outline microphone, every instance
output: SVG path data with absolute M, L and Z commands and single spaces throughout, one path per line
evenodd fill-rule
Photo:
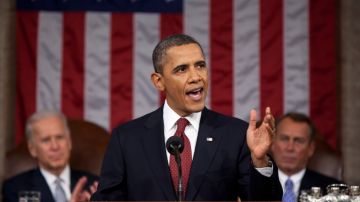
M 172 136 L 167 140 L 166 145 L 167 151 L 172 155 L 176 155 L 176 152 L 182 153 L 182 152 L 184 149 L 184 144 L 182 138 L 181 138 L 178 136 Z
M 178 200 L 180 202 L 182 201 L 183 189 L 182 176 L 181 157 L 180 155 L 184 149 L 184 144 L 183 139 L 177 136 L 172 136 L 167 140 L 166 145 L 167 150 L 170 154 L 175 156 L 175 160 L 177 164 L 178 172 L 178 178 L 179 176 L 178 184 L 178 188 L 177 192 Z

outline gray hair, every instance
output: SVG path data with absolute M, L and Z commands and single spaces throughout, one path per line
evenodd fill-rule
M 316 136 L 317 132 L 316 126 L 315 125 L 311 119 L 306 115 L 301 113 L 295 112 L 290 112 L 280 117 L 276 122 L 276 126 L 280 124 L 280 122 L 286 118 L 290 118 L 292 121 L 300 123 L 306 123 L 308 126 L 310 130 L 310 140 L 314 140 Z
M 48 110 L 42 110 L 44 111 L 40 111 L 33 114 L 27 119 L 25 129 L 27 140 L 31 140 L 33 133 L 33 126 L 32 128 L 33 123 L 34 123 L 43 119 L 51 117 L 57 117 L 61 119 L 65 127 L 66 132 L 70 135 L 70 130 L 68 126 L 67 120 L 64 114 L 60 112 L 56 111 Z
M 176 46 L 178 46 L 190 44 L 197 44 L 200 48 L 202 52 L 203 56 L 205 54 L 204 53 L 200 43 L 190 36 L 183 34 L 174 34 L 176 35 L 171 35 L 162 40 L 158 43 L 153 51 L 152 57 L 154 69 L 156 73 L 162 73 L 163 67 L 164 59 L 166 55 L 166 51 L 170 48 Z

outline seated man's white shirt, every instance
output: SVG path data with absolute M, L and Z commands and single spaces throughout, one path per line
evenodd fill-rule
M 67 201 L 69 201 L 71 197 L 71 192 L 70 188 L 71 184 L 70 175 L 70 168 L 68 164 L 63 171 L 59 176 L 59 177 L 61 180 L 61 185 L 63 189 L 65 192 Z M 40 167 L 40 170 L 46 181 L 50 189 L 53 196 L 55 195 L 55 191 L 56 187 L 55 181 L 58 177 L 55 175 Z
M 293 191 L 297 199 L 299 195 L 299 192 L 301 181 L 305 173 L 306 169 L 303 169 L 297 173 L 293 175 L 289 176 L 287 175 L 279 169 L 278 170 L 279 180 L 281 184 L 283 191 L 284 194 L 285 192 L 285 184 L 287 179 L 290 178 L 292 181 L 294 186 L 293 187 Z
M 165 143 L 164 143 L 166 146 L 166 141 L 172 136 L 175 134 L 177 127 L 176 123 L 181 116 L 178 115 L 174 110 L 170 108 L 166 100 L 165 101 L 163 111 L 164 134 Z M 194 113 L 182 118 L 186 118 L 189 122 L 189 125 L 186 127 L 184 132 L 188 138 L 190 142 L 192 155 L 192 159 L 194 157 L 195 147 L 197 140 L 199 130 L 200 122 L 202 111 Z M 271 176 L 273 172 L 273 166 L 269 167 L 259 168 L 254 168 L 263 175 L 267 177 Z M 170 152 L 166 151 L 168 162 L 170 162 Z

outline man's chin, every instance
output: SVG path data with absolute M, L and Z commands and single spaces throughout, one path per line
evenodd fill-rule
M 295 168 L 293 165 L 285 164 L 282 165 L 278 165 L 280 169 L 281 166 L 281 170 L 287 171 L 290 172 L 294 170 Z
M 66 163 L 62 162 L 54 162 L 52 163 L 51 163 L 49 167 L 51 167 L 51 169 L 56 169 L 54 170 L 62 169 L 66 167 Z
M 191 105 L 190 111 L 193 113 L 199 112 L 203 110 L 205 106 L 205 104 L 203 103 L 199 104 L 196 104 L 192 106 Z

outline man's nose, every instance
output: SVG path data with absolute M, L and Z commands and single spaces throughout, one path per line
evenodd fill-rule
M 286 149 L 289 150 L 294 150 L 294 145 L 295 147 L 294 142 L 293 140 L 289 140 L 286 145 Z
M 199 81 L 201 77 L 200 78 L 199 70 L 195 67 L 191 67 L 189 70 L 189 78 L 190 82 L 197 82 Z
M 58 149 L 59 147 L 59 143 L 56 139 L 52 139 L 51 142 L 51 148 L 54 149 Z

